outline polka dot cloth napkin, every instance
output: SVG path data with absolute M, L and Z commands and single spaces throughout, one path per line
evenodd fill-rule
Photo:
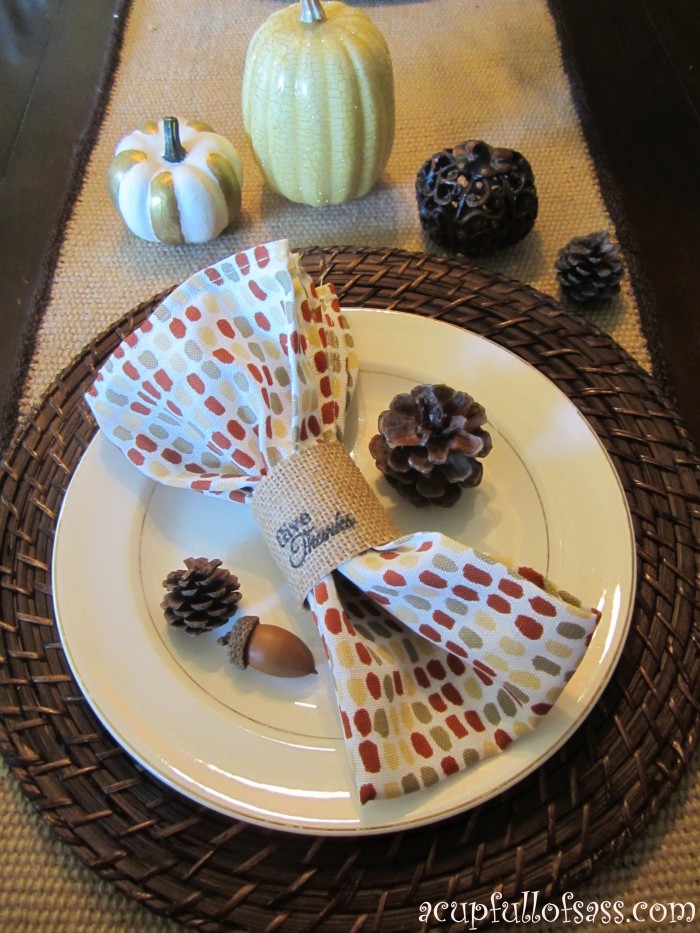
M 436 532 L 405 536 L 354 555 L 314 585 L 307 598 L 332 665 L 343 729 L 362 802 L 405 794 L 433 784 L 487 756 L 502 752 L 512 741 L 532 730 L 555 702 L 586 650 L 598 617 L 528 569 L 520 572 Z M 346 404 L 357 374 L 351 334 L 331 285 L 315 288 L 284 240 L 238 253 L 194 275 L 174 292 L 112 353 L 86 396 L 101 428 L 137 467 L 159 482 L 243 501 L 281 460 L 318 443 L 338 443 L 342 437 Z

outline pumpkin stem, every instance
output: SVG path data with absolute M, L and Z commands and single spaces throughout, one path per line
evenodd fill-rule
M 320 0 L 300 0 L 301 7 L 300 14 L 300 22 L 305 23 L 313 23 L 320 22 L 326 19 L 326 16 L 322 6 Z
M 164 118 L 164 134 L 165 150 L 163 156 L 165 160 L 171 163 L 177 163 L 181 162 L 185 159 L 187 154 L 180 141 L 178 118 L 169 116 Z

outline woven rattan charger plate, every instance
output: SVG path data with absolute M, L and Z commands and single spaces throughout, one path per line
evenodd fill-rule
M 450 322 L 486 336 L 536 366 L 558 385 L 587 418 L 612 458 L 629 501 L 637 545 L 638 581 L 634 617 L 622 659 L 600 702 L 572 739 L 541 768 L 509 792 L 461 816 L 418 830 L 361 838 L 307 837 L 262 829 L 216 814 L 171 791 L 142 769 L 107 734 L 80 693 L 67 665 L 53 620 L 50 569 L 56 519 L 68 482 L 96 429 L 82 397 L 102 361 L 158 303 L 158 297 L 138 307 L 89 345 L 57 380 L 15 440 L 1 469 L 0 745 L 16 778 L 40 814 L 89 867 L 152 910 L 203 931 L 411 931 L 420 929 L 418 906 L 425 901 L 488 902 L 494 890 L 516 902 L 524 890 L 539 891 L 542 898 L 572 887 L 642 832 L 675 787 L 697 742 L 700 719 L 700 637 L 698 607 L 699 465 L 683 424 L 654 381 L 610 338 L 533 289 L 458 262 L 403 251 L 340 248 L 306 250 L 304 264 L 313 277 L 333 281 L 345 305 L 396 309 Z

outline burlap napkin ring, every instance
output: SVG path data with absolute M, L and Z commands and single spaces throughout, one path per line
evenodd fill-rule
M 272 555 L 300 603 L 304 603 L 308 594 L 318 582 L 347 560 L 372 547 L 380 546 L 400 537 L 401 533 L 391 520 L 347 450 L 342 443 L 320 443 L 296 452 L 282 460 L 257 484 L 252 497 L 253 512 Z

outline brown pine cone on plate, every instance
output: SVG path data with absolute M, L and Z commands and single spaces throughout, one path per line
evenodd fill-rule
M 167 592 L 161 604 L 167 622 L 172 626 L 192 635 L 197 635 L 218 627 L 234 615 L 241 597 L 238 578 L 220 565 L 222 561 L 190 557 L 184 560 L 186 570 L 180 569 L 171 571 L 163 582 Z
M 484 472 L 480 461 L 492 448 L 491 435 L 482 427 L 486 422 L 486 411 L 470 395 L 447 386 L 426 384 L 414 387 L 410 393 L 400 393 L 391 401 L 389 409 L 381 413 L 378 420 L 379 433 L 370 440 L 369 448 L 377 466 L 390 484 L 407 499 L 420 507 L 432 504 L 449 507 L 457 502 L 463 488 L 479 486 Z

